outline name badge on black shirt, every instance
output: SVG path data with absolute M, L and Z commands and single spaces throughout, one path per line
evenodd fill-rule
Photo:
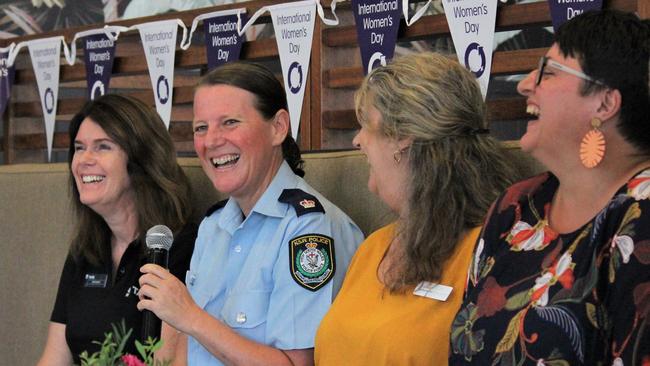
M 105 288 L 107 283 L 108 275 L 106 274 L 102 274 L 86 273 L 84 279 L 84 287 L 91 288 Z

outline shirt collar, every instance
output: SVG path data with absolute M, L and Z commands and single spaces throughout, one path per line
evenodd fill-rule
M 278 201 L 278 199 L 284 190 L 288 188 L 294 188 L 297 184 L 297 177 L 293 172 L 286 161 L 283 161 L 275 176 L 263 194 L 254 206 L 250 213 L 255 212 L 268 216 L 279 217 L 285 216 L 288 206 L 283 203 Z
M 273 217 L 284 217 L 288 208 L 287 204 L 277 201 L 284 189 L 297 187 L 298 178 L 293 172 L 286 161 L 283 161 L 281 165 L 273 179 L 262 195 L 255 204 L 250 213 L 249 216 L 255 213 Z M 230 198 L 224 207 L 218 220 L 218 225 L 232 235 L 237 228 L 242 224 L 243 220 L 242 210 L 236 201 Z

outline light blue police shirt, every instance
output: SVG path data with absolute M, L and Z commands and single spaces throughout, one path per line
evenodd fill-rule
M 204 219 L 200 225 L 194 251 L 186 278 L 187 287 L 196 304 L 243 336 L 260 343 L 284 350 L 313 348 L 316 330 L 339 289 L 352 256 L 363 239 L 363 234 L 350 218 L 294 173 L 284 161 L 271 183 L 245 219 L 240 208 L 233 198 L 228 201 L 225 206 Z M 333 279 L 315 291 L 304 288 L 291 276 L 289 241 L 306 234 L 324 235 L 333 239 L 335 262 Z M 277 200 L 285 189 L 300 189 L 316 197 L 322 205 L 325 212 L 310 212 L 298 217 L 292 205 Z M 223 365 L 193 338 L 188 336 L 188 365 Z

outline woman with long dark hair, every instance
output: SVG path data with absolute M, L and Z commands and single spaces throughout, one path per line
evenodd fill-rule
M 67 260 L 63 269 L 49 329 L 46 346 L 38 365 L 63 365 L 78 364 L 81 351 L 92 353 L 100 349 L 93 341 L 101 341 L 106 333 L 112 331 L 111 324 L 120 324 L 124 319 L 126 327 L 133 330 L 132 336 L 126 343 L 126 353 L 137 354 L 133 340 L 139 339 L 142 327 L 142 313 L 137 309 L 139 268 L 144 262 L 145 245 L 144 240 L 146 231 L 153 226 L 161 224 L 168 226 L 176 238 L 171 248 L 169 266 L 171 273 L 183 276 L 189 266 L 197 227 L 190 223 L 191 206 L 189 181 L 176 161 L 174 145 L 162 121 L 155 110 L 134 98 L 109 94 L 88 103 L 72 120 L 69 127 L 70 144 L 69 149 L 70 184 L 73 208 L 78 218 Z M 173 358 L 177 333 L 163 324 L 162 338 L 165 345 L 159 354 L 160 358 Z

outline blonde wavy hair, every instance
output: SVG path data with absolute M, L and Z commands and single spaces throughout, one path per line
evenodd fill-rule
M 435 282 L 440 279 L 445 261 L 452 256 L 457 245 L 467 230 L 482 224 L 490 205 L 496 196 L 520 176 L 517 171 L 508 161 L 508 155 L 498 142 L 486 133 L 486 108 L 476 79 L 469 71 L 447 56 L 426 52 L 398 58 L 386 66 L 375 69 L 367 75 L 355 96 L 355 107 L 358 120 L 363 125 L 367 124 L 367 108 L 372 105 L 381 114 L 380 131 L 390 139 L 411 139 L 413 144 L 404 152 L 408 157 L 410 176 L 408 181 L 406 213 L 400 218 L 394 240 L 399 241 L 403 250 L 397 261 L 389 269 L 385 286 L 392 292 L 423 281 Z

